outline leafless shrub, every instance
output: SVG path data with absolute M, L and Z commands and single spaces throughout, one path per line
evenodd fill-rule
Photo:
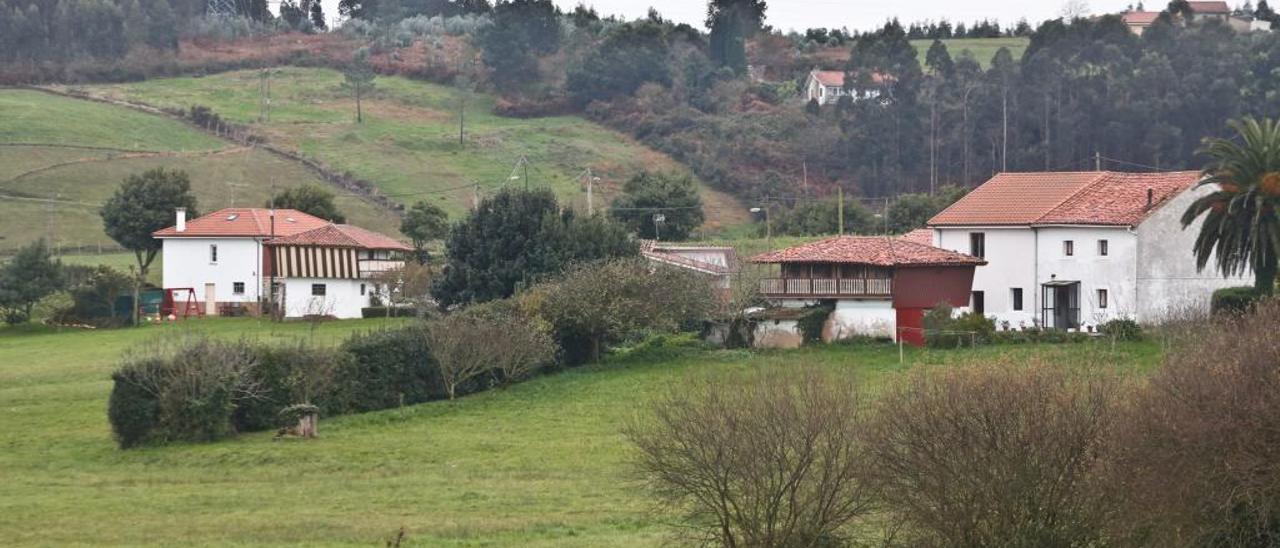
M 490 337 L 485 343 L 491 347 L 493 360 L 492 369 L 499 384 L 504 387 L 527 377 L 554 361 L 558 348 L 551 334 L 551 327 L 548 322 L 524 309 L 520 301 L 512 299 L 505 299 L 470 307 L 462 312 L 490 326 Z
M 456 314 L 431 322 L 427 327 L 427 336 L 449 399 L 456 397 L 459 386 L 487 372 L 493 364 L 495 355 L 488 339 L 497 334 L 497 330 L 475 317 L 460 314 Z
M 1001 365 L 920 372 L 884 396 L 868 429 L 867 448 L 872 455 L 867 469 L 886 507 L 910 546 L 1093 546 L 1100 542 L 1099 524 L 1107 508 L 1090 481 L 1106 433 L 1113 422 L 1117 384 L 1107 377 L 1066 373 L 1064 369 L 1035 364 L 1021 367 Z
M 728 546 L 776 547 L 838 544 L 850 523 L 867 512 L 872 500 L 859 475 L 865 465 L 857 431 L 863 423 L 855 387 L 848 379 L 828 378 L 808 369 L 755 375 L 749 379 L 731 378 L 732 382 L 698 380 L 671 386 L 646 407 L 646 412 L 626 429 L 625 434 L 637 449 L 636 465 L 653 495 L 693 540 Z
M 1275 336 L 1280 320 L 1280 301 L 1260 303 L 1253 315 L 1217 318 L 1183 334 L 1167 352 L 1166 363 L 1126 407 L 1125 421 L 1114 437 L 1115 456 L 1108 472 L 1108 483 L 1126 504 L 1114 524 L 1120 536 L 1154 546 L 1206 546 L 1223 547 L 1274 546 L 1280 544 L 1280 337 Z
M 556 348 L 547 328 L 512 311 L 493 306 L 458 312 L 428 324 L 427 335 L 443 381 L 450 399 L 456 398 L 458 387 L 491 371 L 496 373 L 498 382 L 507 383 L 522 379 L 550 362 L 554 357 Z

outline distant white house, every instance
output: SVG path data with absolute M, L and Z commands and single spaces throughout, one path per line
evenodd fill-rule
M 378 291 L 373 276 L 400 267 L 410 247 L 390 237 L 353 226 L 337 224 L 292 209 L 226 208 L 189 221 L 183 208 L 176 211 L 175 225 L 152 234 L 163 241 L 163 287 L 167 289 L 192 289 L 201 311 L 208 316 L 236 312 L 256 314 L 266 311 L 266 303 L 274 303 L 285 318 L 296 318 L 314 315 L 356 319 Z
M 641 240 L 641 255 L 652 262 L 673 266 L 707 275 L 715 279 L 717 288 L 727 292 L 731 286 L 731 277 L 736 264 L 736 253 L 733 247 L 678 245 L 648 240 Z
M 1212 292 L 1218 288 L 1250 284 L 1251 279 L 1239 278 L 1226 279 L 1210 268 L 1198 273 L 1192 249 L 1200 223 L 1183 230 L 1179 219 L 1190 203 L 1212 188 L 1197 187 L 1199 172 L 1155 173 L 1081 172 L 1006 173 L 997 175 L 930 220 L 934 245 L 984 258 L 987 264 L 976 268 L 968 309 L 995 318 L 1001 326 L 1015 329 L 1034 327 L 1089 330 L 1110 319 L 1127 318 L 1150 324 L 1182 309 L 1207 310 Z
M 841 96 L 850 95 L 850 91 L 845 87 L 845 75 L 844 71 L 812 70 L 806 80 L 805 89 L 806 90 L 805 101 L 816 100 L 819 105 L 834 104 Z M 872 88 L 853 94 L 853 99 L 858 100 L 864 98 L 878 98 L 881 93 L 880 89 Z M 881 85 L 889 81 L 885 75 L 875 74 L 872 79 L 876 85 Z

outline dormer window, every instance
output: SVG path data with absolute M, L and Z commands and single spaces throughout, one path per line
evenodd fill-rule
M 238 214 L 234 213 L 227 215 L 226 219 L 228 222 L 233 221 L 235 221 L 239 216 Z

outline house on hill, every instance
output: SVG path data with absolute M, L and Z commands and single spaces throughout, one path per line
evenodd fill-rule
M 401 267 L 410 247 L 387 236 L 350 225 L 338 224 L 292 209 L 226 208 L 189 221 L 183 208 L 176 211 L 175 225 L 152 234 L 163 241 L 163 285 L 165 289 L 191 288 L 204 315 L 265 313 L 267 303 L 274 303 L 282 317 L 297 318 L 314 315 L 356 319 L 379 291 L 374 279 L 378 274 Z
M 1110 319 L 1129 318 L 1145 323 L 1156 322 L 1182 309 L 1207 310 L 1212 292 L 1219 288 L 1251 283 L 1245 278 L 1225 279 L 1211 271 L 1198 272 L 1192 251 L 1199 223 L 1182 230 L 1180 217 L 1192 201 L 1213 189 L 1195 186 L 1201 177 L 1197 171 L 1154 173 L 1078 172 L 1000 173 L 928 221 L 934 245 L 985 259 L 985 265 L 977 267 L 967 308 L 996 319 L 1002 329 L 1041 327 L 1090 331 Z
M 1153 11 L 1127 11 L 1120 14 L 1122 20 L 1130 30 L 1136 35 L 1141 36 L 1147 28 L 1154 24 L 1161 12 Z
M 808 74 L 805 85 L 805 102 L 816 100 L 819 105 L 833 104 L 842 96 L 851 95 L 853 100 L 878 98 L 881 93 L 879 89 L 872 89 L 862 90 L 851 94 L 845 85 L 846 75 L 844 71 L 814 70 Z M 882 85 L 889 81 L 889 78 L 881 74 L 875 74 L 872 79 L 876 85 Z
M 677 245 L 649 240 L 641 240 L 640 245 L 641 255 L 652 262 L 676 267 L 695 272 L 714 278 L 716 288 L 727 294 L 731 286 L 731 278 L 736 260 L 735 248 L 720 246 L 705 246 Z
M 794 315 L 798 309 L 825 302 L 834 306 L 824 328 L 824 340 L 836 340 L 857 335 L 898 339 L 914 344 L 923 344 L 923 316 L 926 311 L 943 302 L 959 307 L 967 305 L 976 268 L 986 263 L 980 258 L 903 238 L 885 237 L 839 236 L 755 256 L 752 263 L 779 265 L 779 276 L 761 280 L 761 292 L 777 308 L 764 314 L 756 333 L 757 344 L 764 346 L 798 346 L 801 341 Z

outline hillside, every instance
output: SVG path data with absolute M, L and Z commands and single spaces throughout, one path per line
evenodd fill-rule
M 0 254 L 45 236 L 61 248 L 110 249 L 117 246 L 103 233 L 97 208 L 127 175 L 158 167 L 188 171 L 202 212 L 233 205 L 260 205 L 268 199 L 272 185 L 283 189 L 304 184 L 325 185 L 321 179 L 298 164 L 267 153 L 232 145 L 171 119 L 104 104 L 60 97 L 35 90 L 0 90 L 0 235 Z M 340 196 L 337 202 L 353 223 L 394 234 L 399 223 L 383 209 L 350 195 Z
M 248 124 L 271 143 L 298 152 L 338 172 L 347 172 L 376 184 L 379 190 L 399 203 L 410 204 L 421 199 L 437 200 L 454 218 L 470 207 L 477 184 L 483 195 L 506 185 L 525 185 L 525 167 L 516 167 L 522 157 L 527 158 L 529 186 L 548 186 L 577 209 L 586 210 L 586 193 L 581 176 L 588 167 L 601 179 L 595 190 L 595 207 L 605 207 L 626 179 L 640 171 L 686 171 L 683 166 L 621 134 L 572 115 L 517 120 L 492 115 L 495 99 L 481 93 L 466 93 L 466 144 L 458 143 L 458 111 L 465 95 L 459 89 L 396 77 L 377 77 L 375 92 L 363 102 L 365 123 L 355 124 L 355 105 L 350 93 L 341 88 L 342 74 L 331 70 L 288 67 L 273 70 L 269 121 L 259 122 L 259 71 L 240 71 L 202 77 L 159 79 L 132 84 L 92 86 L 78 90 L 92 95 L 171 109 L 183 109 L 202 104 L 232 122 Z M 746 208 L 725 194 L 703 188 L 709 229 L 747 221 Z

